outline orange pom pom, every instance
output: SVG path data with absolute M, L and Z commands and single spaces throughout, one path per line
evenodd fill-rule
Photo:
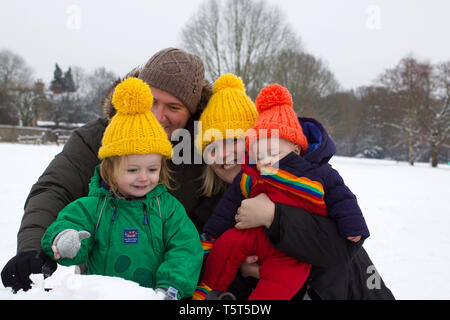
M 293 103 L 292 97 L 288 90 L 282 86 L 278 84 L 271 84 L 263 88 L 258 95 L 255 101 L 258 112 L 261 112 L 269 109 L 275 106 L 281 106 L 292 107 Z

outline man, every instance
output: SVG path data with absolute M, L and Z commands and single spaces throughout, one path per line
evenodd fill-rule
M 46 229 L 56 218 L 58 213 L 69 203 L 88 194 L 89 182 L 99 161 L 97 156 L 104 130 L 115 112 L 111 99 L 115 86 L 112 87 L 104 102 L 104 106 L 106 117 L 92 121 L 74 132 L 63 149 L 48 166 L 40 178 L 33 186 L 25 203 L 25 211 L 18 234 L 17 255 L 6 264 L 1 274 L 3 284 L 16 290 L 27 290 L 32 287 L 29 275 L 33 273 L 43 273 L 49 275 L 57 268 L 55 262 L 41 251 L 41 239 Z M 126 76 L 139 78 L 149 84 L 155 101 L 151 110 L 170 138 L 175 130 L 183 128 L 189 131 L 193 140 L 194 125 L 211 94 L 210 86 L 204 81 L 204 66 L 200 58 L 179 49 L 167 48 L 156 53 L 143 68 L 136 68 Z M 201 180 L 197 179 L 202 173 L 202 164 L 195 164 L 191 153 L 191 162 L 174 165 L 169 161 L 169 166 L 176 184 L 172 193 L 184 206 L 189 215 L 197 205 L 200 197 L 192 191 L 200 189 Z M 190 152 L 194 152 L 193 141 Z M 191 218 L 195 223 L 195 218 Z

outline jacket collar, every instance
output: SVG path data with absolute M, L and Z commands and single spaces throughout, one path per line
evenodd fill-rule
M 308 149 L 303 158 L 308 161 L 313 163 L 322 164 L 327 163 L 330 159 L 336 152 L 336 146 L 333 140 L 328 134 L 322 124 L 318 121 L 314 119 L 310 118 L 299 118 L 300 125 L 302 126 L 303 132 L 307 138 L 308 142 Z

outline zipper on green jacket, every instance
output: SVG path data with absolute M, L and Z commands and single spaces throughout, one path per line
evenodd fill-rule
M 143 224 L 146 225 L 148 224 L 147 215 L 146 209 L 144 204 L 143 208 L 144 206 L 143 211 L 144 215 L 144 219 Z
M 147 212 L 145 203 L 143 203 L 143 209 L 144 219 L 143 224 L 146 226 L 142 229 L 144 229 L 146 233 L 148 238 L 148 242 L 149 242 L 154 252 L 154 248 L 152 240 L 152 233 L 149 225 L 148 222 Z
M 110 225 L 109 230 L 109 236 L 108 243 L 107 252 L 105 256 L 104 270 L 104 274 L 108 274 L 106 272 L 107 264 L 111 247 L 112 229 L 115 219 L 116 221 L 117 206 L 115 205 L 113 210 L 113 214 Z

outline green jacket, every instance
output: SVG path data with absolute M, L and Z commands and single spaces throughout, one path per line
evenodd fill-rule
M 168 192 L 164 185 L 159 184 L 142 199 L 130 200 L 115 197 L 100 185 L 101 180 L 97 167 L 89 185 L 89 194 L 71 203 L 60 212 L 56 221 L 49 226 L 42 239 L 42 247 L 49 256 L 53 257 L 51 246 L 56 235 L 66 229 L 85 230 L 91 233 L 91 237 L 83 240 L 78 254 L 72 259 L 64 258 L 57 261 L 63 265 L 76 265 L 87 263 L 88 274 L 94 274 L 120 277 L 134 281 L 145 287 L 159 287 L 166 288 L 173 287 L 178 290 L 179 298 L 190 297 L 195 289 L 201 269 L 203 254 L 197 231 L 180 202 Z

